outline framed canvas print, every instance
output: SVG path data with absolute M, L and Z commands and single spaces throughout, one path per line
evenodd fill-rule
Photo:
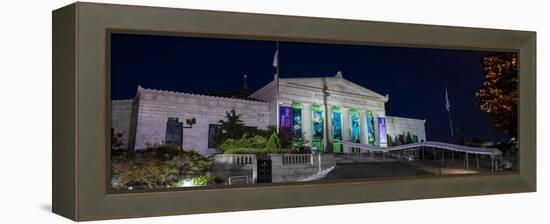
M 536 36 L 534 32 L 331 19 L 86 3 L 76 3 L 53 11 L 53 212 L 74 220 L 91 220 L 369 202 L 523 192 L 536 191 L 536 156 L 535 56 Z

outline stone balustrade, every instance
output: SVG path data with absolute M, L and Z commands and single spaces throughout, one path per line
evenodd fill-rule
M 272 183 L 291 182 L 300 181 L 313 175 L 315 175 L 322 171 L 335 166 L 334 154 L 269 154 L 268 156 L 271 161 L 272 179 Z M 242 176 L 246 176 L 255 184 L 257 177 L 257 157 L 253 154 L 220 154 L 214 156 L 213 174 L 223 179 L 228 183 L 229 177 Z
M 283 154 L 282 159 L 282 161 L 283 165 L 292 164 L 313 164 L 313 155 L 311 154 Z

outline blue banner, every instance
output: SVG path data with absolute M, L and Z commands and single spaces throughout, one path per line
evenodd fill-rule
M 387 130 L 385 117 L 380 116 L 379 118 L 378 116 L 378 123 L 380 139 L 380 146 L 383 147 L 387 147 Z

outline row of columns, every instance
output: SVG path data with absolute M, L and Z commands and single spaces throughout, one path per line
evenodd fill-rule
M 312 145 L 312 111 L 311 109 L 312 103 L 300 103 L 303 105 L 302 114 L 302 128 L 304 136 L 303 137 L 309 147 Z M 327 107 L 323 107 L 325 111 L 324 112 L 325 130 L 323 134 L 323 141 L 325 148 L 332 142 L 333 134 L 333 129 L 332 110 L 331 112 L 332 105 Z M 351 138 L 350 129 L 351 131 L 350 110 L 351 108 L 340 107 L 342 114 L 342 136 L 343 140 L 350 140 Z M 366 125 L 367 117 L 367 110 L 358 109 L 360 116 L 360 123 L 361 143 L 367 143 L 367 129 Z M 379 145 L 379 140 L 378 119 L 376 118 L 380 115 L 373 112 L 374 123 L 375 143 L 377 145 Z M 289 105 L 283 105 L 286 106 L 291 106 Z

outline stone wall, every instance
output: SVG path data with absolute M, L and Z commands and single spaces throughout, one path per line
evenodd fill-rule
M 135 139 L 135 149 L 143 149 L 146 143 L 154 143 L 161 144 L 165 142 L 166 125 L 169 117 L 175 117 L 186 126 L 185 119 L 196 118 L 196 124 L 191 128 L 183 128 L 183 147 L 196 150 L 205 155 L 209 155 L 215 152 L 213 148 L 208 148 L 208 130 L 210 124 L 218 124 L 218 120 L 225 120 L 226 111 L 235 109 L 236 113 L 241 115 L 241 119 L 246 126 L 252 126 L 261 129 L 266 129 L 269 123 L 271 113 L 268 103 L 257 101 L 201 95 L 157 90 L 147 89 L 140 87 L 138 89 L 139 105 L 138 109 Z
M 212 174 L 217 177 L 221 178 L 224 182 L 224 184 L 229 184 L 229 177 L 246 176 L 250 183 L 254 183 L 256 180 L 256 156 L 253 154 L 218 154 L 213 157 L 213 161 Z
M 408 131 L 411 135 L 411 137 L 414 135 L 418 136 L 418 142 L 427 141 L 425 130 L 425 120 L 408 118 L 396 117 L 390 116 L 386 116 L 387 134 L 391 136 L 393 140 L 396 136 L 405 134 L 405 138 Z
M 269 154 L 272 164 L 272 183 L 277 183 L 303 181 L 307 178 L 317 175 L 321 172 L 336 166 L 334 154 Z M 214 156 L 213 161 L 213 170 L 212 174 L 224 180 L 227 185 L 228 181 L 228 178 L 233 176 L 246 176 L 255 183 L 257 176 L 257 169 L 256 171 L 257 161 L 256 156 L 252 154 L 219 154 Z
M 124 148 L 124 149 L 128 148 L 129 136 L 130 135 L 131 117 L 132 106 L 133 100 L 113 100 L 111 104 L 112 115 L 111 119 L 111 127 L 113 130 L 114 134 L 122 134 L 121 141 L 124 144 L 119 148 Z
M 323 171 L 336 166 L 334 156 L 333 154 L 274 154 L 270 155 L 272 162 L 272 183 L 278 183 L 303 181 L 307 178 L 309 178 Z

